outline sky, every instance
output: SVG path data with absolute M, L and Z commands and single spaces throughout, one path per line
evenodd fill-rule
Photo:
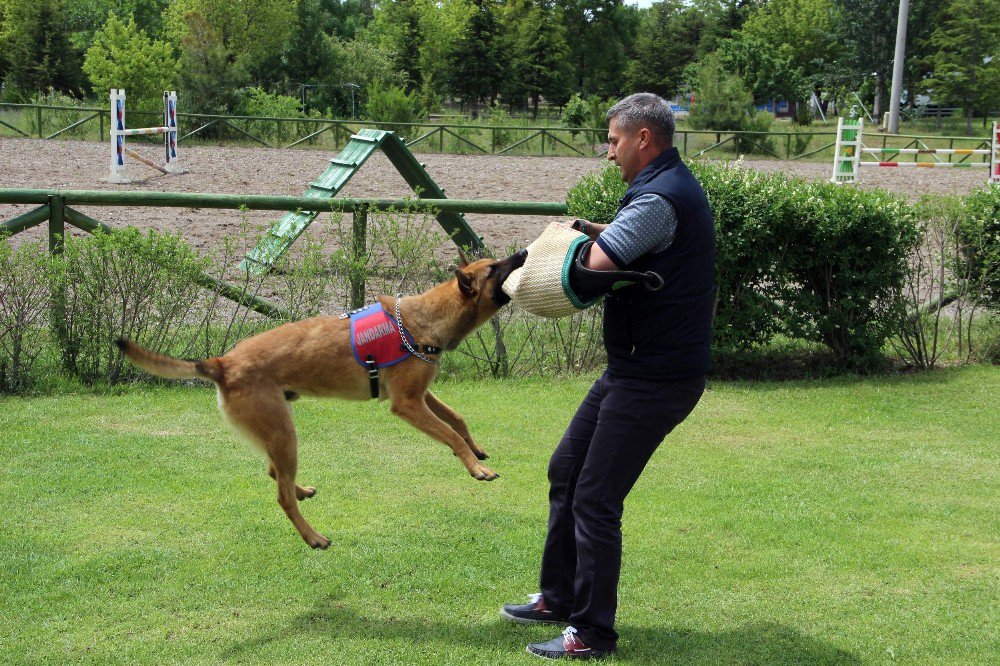
M 625 0 L 625 3 L 628 4 L 637 6 L 641 8 L 645 8 L 649 7 L 653 4 L 654 0 Z

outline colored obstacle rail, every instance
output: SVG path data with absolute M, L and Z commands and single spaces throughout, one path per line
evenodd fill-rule
M 109 176 L 105 180 L 110 183 L 127 184 L 133 182 L 127 177 L 125 159 L 126 155 L 164 174 L 172 174 L 187 173 L 187 170 L 180 166 L 177 154 L 177 118 L 176 109 L 177 97 L 175 91 L 163 91 L 163 125 L 158 127 L 134 128 L 127 128 L 125 121 L 125 101 L 126 97 L 124 89 L 111 89 L 110 98 L 111 119 L 110 128 L 112 151 Z M 164 138 L 164 148 L 165 164 L 161 166 L 141 156 L 125 146 L 125 136 L 162 134 Z
M 862 143 L 863 119 L 845 122 L 845 118 L 839 118 L 833 170 L 831 181 L 836 184 L 854 183 L 858 182 L 858 171 L 862 167 L 921 168 L 989 168 L 988 182 L 1000 185 L 1000 123 L 993 124 L 989 148 L 963 149 L 899 148 L 885 147 L 881 148 L 867 147 Z M 861 161 L 862 154 L 875 155 L 885 154 L 898 155 L 914 155 L 914 161 Z M 990 161 L 974 162 L 945 162 L 938 159 L 938 155 L 987 156 Z M 931 155 L 935 162 L 919 162 L 919 155 Z
M 338 207 L 335 196 L 375 151 L 381 150 L 420 199 L 446 200 L 444 190 L 431 177 L 398 136 L 392 131 L 361 129 L 337 156 L 329 160 L 330 165 L 309 187 L 305 193 L 304 198 L 327 200 L 326 208 L 333 211 Z M 252 250 L 246 256 L 240 266 L 252 274 L 270 270 L 276 262 L 315 219 L 322 207 L 290 212 L 270 229 Z M 486 250 L 482 240 L 469 226 L 461 212 L 439 206 L 436 219 L 457 245 L 469 249 L 475 254 L 481 254 Z M 356 224 L 363 224 L 363 217 L 356 217 Z

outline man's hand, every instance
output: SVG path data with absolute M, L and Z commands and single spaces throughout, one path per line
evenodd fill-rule
M 593 223 L 586 220 L 578 219 L 571 224 L 573 229 L 580 231 L 587 235 L 592 240 L 596 240 L 598 235 L 610 225 Z

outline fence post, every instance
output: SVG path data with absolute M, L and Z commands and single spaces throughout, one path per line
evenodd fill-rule
M 48 199 L 49 215 L 48 236 L 50 256 L 54 257 L 63 253 L 65 234 L 65 199 L 59 195 L 50 195 Z M 52 282 L 50 290 L 50 306 L 51 326 L 57 340 L 63 341 L 62 348 L 67 349 L 68 339 L 66 327 L 66 285 L 62 279 L 57 279 Z M 70 368 L 71 355 L 64 358 L 65 367 Z
M 36 108 L 37 118 L 38 138 L 43 138 L 42 117 L 42 110 L 40 106 Z
M 62 253 L 64 241 L 65 227 L 65 201 L 63 197 L 59 195 L 51 195 L 48 197 L 49 213 L 49 225 L 48 229 L 49 251 L 50 255 L 57 255 Z
M 367 227 L 367 207 L 358 207 L 353 210 L 352 241 L 352 270 L 350 290 L 351 305 L 352 309 L 363 307 L 366 293 L 365 266 Z

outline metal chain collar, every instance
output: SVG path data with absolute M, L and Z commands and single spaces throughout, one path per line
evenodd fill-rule
M 395 315 L 398 326 L 398 330 L 403 344 L 410 353 L 420 359 L 430 364 L 436 364 L 436 361 L 417 351 L 409 342 L 404 331 L 404 326 L 401 317 L 400 310 L 401 294 L 396 295 Z

